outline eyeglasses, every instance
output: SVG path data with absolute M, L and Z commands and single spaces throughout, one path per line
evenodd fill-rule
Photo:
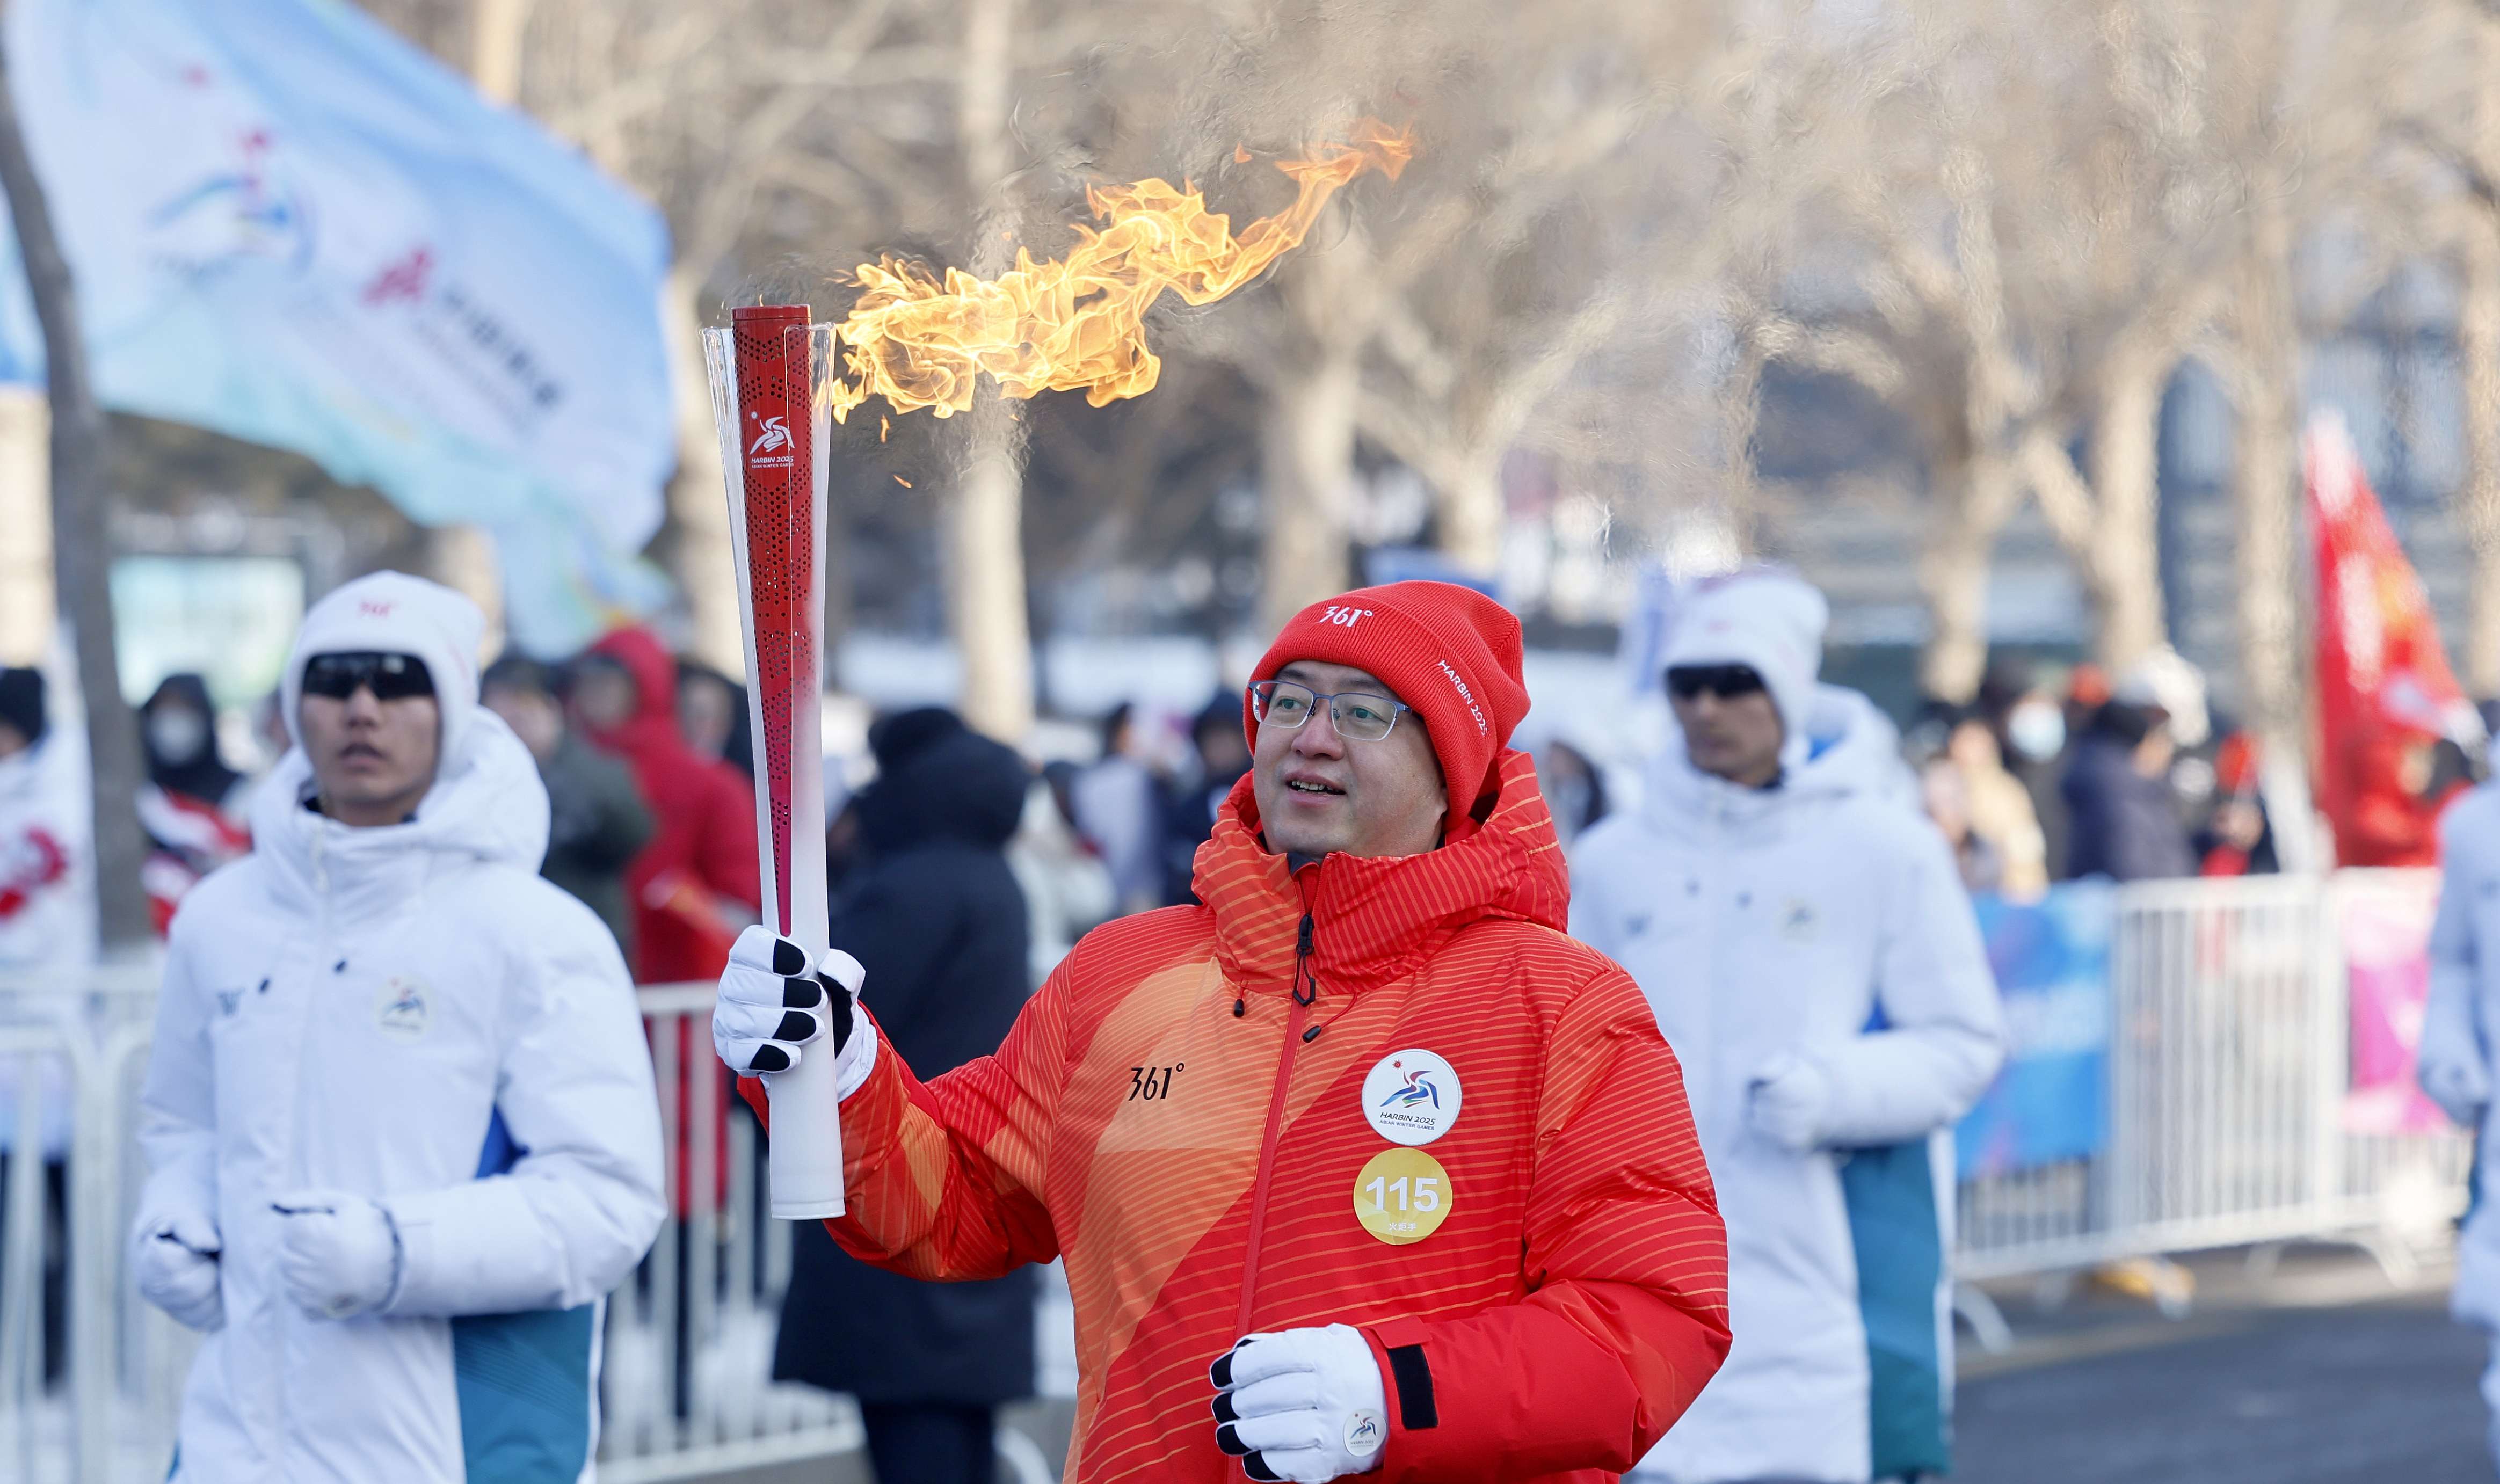
M 436 695 L 429 670 L 421 660 L 409 654 L 358 651 L 316 654 L 307 662 L 302 684 L 303 693 L 342 701 L 349 699 L 360 688 L 370 688 L 378 702 Z
M 1303 726 L 1322 702 L 1328 703 L 1332 726 L 1339 736 L 1356 741 L 1376 742 L 1389 737 L 1399 714 L 1412 709 L 1384 696 L 1367 693 L 1320 694 L 1295 681 L 1266 680 L 1248 687 L 1253 714 L 1258 721 L 1290 731 Z
M 1761 692 L 1766 688 L 1764 680 L 1753 667 L 1738 663 L 1724 664 L 1681 665 L 1668 668 L 1665 673 L 1665 683 L 1672 696 L 1680 700 L 1692 700 L 1706 691 L 1725 701 Z

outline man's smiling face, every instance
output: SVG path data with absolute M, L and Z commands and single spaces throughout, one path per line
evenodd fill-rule
M 1274 852 L 1319 857 L 1335 850 L 1358 856 L 1398 856 L 1424 853 L 1438 844 L 1446 807 L 1442 775 L 1420 714 L 1400 711 L 1388 737 L 1374 742 L 1339 737 L 1328 703 L 1322 702 L 1299 727 L 1261 724 L 1253 756 L 1254 790 L 1267 845 Z M 1390 688 L 1365 670 L 1320 661 L 1294 661 L 1273 676 L 1324 694 L 1366 693 L 1397 701 Z

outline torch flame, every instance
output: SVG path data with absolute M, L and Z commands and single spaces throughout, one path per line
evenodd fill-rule
M 1144 343 L 1143 314 L 1168 288 L 1192 306 L 1214 302 L 1245 284 L 1304 239 L 1332 193 L 1368 169 L 1396 180 L 1414 151 L 1411 134 L 1366 118 L 1353 130 L 1352 143 L 1322 145 L 1309 157 L 1276 162 L 1299 188 L 1292 206 L 1233 235 L 1228 215 L 1206 212 L 1202 193 L 1186 182 L 1178 189 L 1159 179 L 1088 190 L 1088 201 L 1102 227 L 1078 226 L 1082 242 L 1065 258 L 1036 263 L 1020 247 L 1015 268 L 989 281 L 950 268 L 941 280 L 890 256 L 856 271 L 864 291 L 836 333 L 844 347 L 844 377 L 836 379 L 830 396 L 837 420 L 875 394 L 900 412 L 929 407 L 941 418 L 970 409 L 979 376 L 987 373 L 1009 397 L 1030 398 L 1045 390 L 1083 390 L 1096 408 L 1154 387 L 1162 363 Z

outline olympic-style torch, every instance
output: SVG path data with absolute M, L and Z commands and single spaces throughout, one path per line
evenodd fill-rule
M 820 731 L 823 659 L 822 610 L 834 329 L 812 323 L 804 304 L 737 308 L 730 330 L 706 330 L 703 338 L 724 473 L 745 649 L 755 765 L 763 912 L 766 925 L 820 956 L 828 946 L 825 819 Z M 769 1144 L 769 1210 L 777 1219 L 819 1219 L 843 1213 L 842 1166 L 833 1050 L 827 1043 L 768 1082 L 773 1135 Z

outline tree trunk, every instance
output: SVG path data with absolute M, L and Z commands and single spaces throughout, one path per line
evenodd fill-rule
M 1439 482 L 1439 550 L 1460 569 L 1474 576 L 1491 577 L 1498 570 L 1506 511 L 1501 474 L 1505 450 L 1493 445 L 1458 450 L 1448 461 Z
M 2089 450 L 2090 477 L 2096 499 L 2088 551 L 2082 553 L 2086 587 L 2096 620 L 2095 654 L 2116 675 L 2167 642 L 2158 562 L 2157 428 L 2160 399 L 2173 357 L 2147 348 L 2131 347 L 2119 351 L 2101 381 Z
M 1351 587 L 1347 562 L 1348 505 L 1352 483 L 1358 366 L 1351 352 L 1322 344 L 1298 376 L 1271 389 L 1262 431 L 1262 467 L 1266 495 L 1263 540 L 1263 633 L 1271 634 L 1300 609 Z
M 510 106 L 518 99 L 527 26 L 534 0 L 472 0 L 470 47 L 472 80 L 481 94 L 498 105 Z
M 2459 494 L 2461 520 L 2473 558 L 2465 684 L 2477 701 L 2500 699 L 2500 214 L 2486 206 L 2470 229 L 2463 252 L 2463 297 L 2459 327 L 2459 352 L 2463 367 L 2466 473 Z M 2500 18 L 2485 15 L 2468 19 L 2475 32 L 2477 87 L 2471 120 L 2474 161 L 2486 178 L 2500 171 Z
M 466 524 L 450 524 L 430 529 L 426 543 L 427 576 L 475 601 L 486 617 L 483 647 L 490 658 L 504 647 L 506 637 L 500 562 L 493 540 L 481 527 Z
M 428 538 L 429 576 L 477 602 L 486 617 L 485 650 L 490 656 L 504 648 L 506 635 L 500 564 L 491 536 L 477 526 L 447 525 L 435 528 Z M 497 105 L 510 107 L 518 97 L 524 34 L 533 0 L 472 0 L 470 18 L 470 75 L 480 95 Z
M 0 388 L 0 665 L 32 666 L 49 654 L 55 631 L 56 595 L 46 444 L 49 436 L 45 398 L 27 388 Z
M 1990 644 L 1987 610 L 1994 543 L 2010 509 L 2011 474 L 1990 459 L 1970 457 L 1940 465 L 1918 573 L 1920 587 L 1928 609 L 1929 635 L 1920 662 L 1921 686 L 1925 697 L 1960 706 L 1974 699 L 1986 673 Z
M 2235 298 L 2234 332 L 2245 365 L 2235 441 L 2234 508 L 2238 636 L 2245 711 L 2264 756 L 2286 759 L 2305 758 L 2308 733 L 2303 694 L 2298 604 L 2298 388 L 2301 349 L 2292 298 L 2289 224 L 2278 193 L 2269 191 L 2253 205 L 2252 238 Z
M 25 143 L 0 51 L 0 175 L 45 345 L 50 415 L 50 480 L 57 592 L 73 633 L 89 740 L 99 935 L 106 950 L 137 950 L 150 943 L 152 931 L 141 874 L 147 847 L 135 808 L 143 775 L 136 718 L 121 695 L 110 596 L 109 494 L 104 481 L 105 420 L 91 385 L 72 275 L 56 237 L 43 187 Z
M 1727 527 L 1742 557 L 1750 560 L 1757 551 L 1760 511 L 1759 471 L 1756 446 L 1761 408 L 1761 386 L 1767 356 L 1750 321 L 1741 330 L 1730 372 L 1718 396 L 1724 471 L 1721 503 Z
M 945 511 L 947 595 L 952 638 L 964 670 L 958 707 L 968 724 L 1012 745 L 1024 742 L 1034 721 L 1033 663 L 1021 522 L 1024 428 L 1019 414 L 992 383 L 981 387 L 963 422 L 961 464 Z M 1000 196 L 1010 171 L 1008 125 L 1016 0 L 972 0 L 965 16 L 963 61 L 958 89 L 958 135 L 965 197 L 971 206 L 970 269 L 987 278 L 1011 262 L 1005 243 L 1015 215 Z
M 2500 244 L 2488 219 L 2477 223 L 2463 253 L 2464 291 L 2458 331 L 2465 405 L 2466 471 L 2459 493 L 2461 520 L 2472 555 L 2471 602 L 2465 659 L 2467 689 L 2476 700 L 2500 699 Z
M 663 286 L 663 322 L 675 386 L 678 462 L 667 493 L 674 540 L 669 549 L 673 574 L 686 601 L 690 620 L 689 650 L 696 658 L 733 676 L 744 674 L 742 629 L 720 453 L 701 339 L 700 304 L 703 285 L 682 264 L 673 268 Z
M 1021 534 L 1021 426 L 1009 405 L 994 391 L 986 391 L 963 418 L 968 425 L 962 469 L 947 509 L 948 602 L 954 641 L 964 668 L 959 709 L 970 726 L 1006 742 L 1022 743 L 1033 724 L 1033 672 Z

